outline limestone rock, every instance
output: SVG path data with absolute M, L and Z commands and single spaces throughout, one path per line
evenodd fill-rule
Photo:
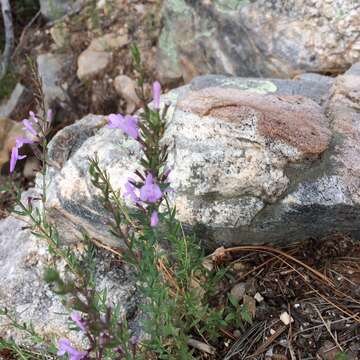
M 128 36 L 126 33 L 120 34 L 113 33 L 109 33 L 100 37 L 93 39 L 90 44 L 88 48 L 90 50 L 99 52 L 116 50 L 128 44 L 129 42 Z
M 22 114 L 22 109 L 28 102 L 31 98 L 31 94 L 28 89 L 25 88 L 22 84 L 18 83 L 12 93 L 9 99 L 4 100 L 0 105 L 0 117 L 20 120 L 19 118 Z
M 77 76 L 82 80 L 86 80 L 91 79 L 100 74 L 110 65 L 113 56 L 112 51 L 116 50 L 128 44 L 129 40 L 126 33 L 118 34 L 113 33 L 109 33 L 101 37 L 93 39 L 87 49 L 83 51 L 80 55 L 78 59 L 78 65 Z
M 50 33 L 53 40 L 57 48 L 62 49 L 69 43 L 70 39 L 70 32 L 67 26 L 64 22 L 59 22 L 61 23 L 57 23 L 50 29 Z
M 71 10 L 74 1 L 70 0 L 40 0 L 40 7 L 42 15 L 46 18 L 50 20 L 53 20 L 57 19 L 61 17 Z
M 31 322 L 38 333 L 47 337 L 61 338 L 63 337 L 70 338 L 74 344 L 81 344 L 82 340 L 78 333 L 68 330 L 67 322 L 69 310 L 62 305 L 59 298 L 50 289 L 43 279 L 45 268 L 51 265 L 51 260 L 48 252 L 46 243 L 31 235 L 29 230 L 24 230 L 25 223 L 10 216 L 0 222 L 0 244 L 1 248 L 0 257 L 0 308 L 5 307 L 14 312 L 18 322 Z M 99 254 L 98 261 L 97 279 L 99 290 L 107 286 L 109 303 L 120 303 L 122 312 L 133 312 L 136 306 L 135 289 L 131 273 L 122 267 L 109 267 L 110 259 L 103 254 Z M 17 331 L 9 325 L 6 319 L 0 316 L 0 337 L 12 337 L 18 342 L 23 343 L 27 341 L 23 333 Z M 63 265 L 59 264 L 61 269 Z
M 50 108 L 55 100 L 61 101 L 65 100 L 66 96 L 61 86 L 61 73 L 67 60 L 65 55 L 49 53 L 38 55 L 37 62 L 39 74 L 42 80 L 43 90 L 46 109 Z
M 246 292 L 246 284 L 244 283 L 237 283 L 231 290 L 231 294 L 236 300 L 241 301 L 243 298 Z
M 177 89 L 165 95 L 162 100 L 172 102 L 167 129 L 163 141 L 169 145 L 168 165 L 173 169 L 170 178 L 175 192 L 172 199 L 177 207 L 179 219 L 187 226 L 204 225 L 204 231 L 198 235 L 206 238 L 208 247 L 246 243 L 273 242 L 289 242 L 340 231 L 359 237 L 359 183 L 357 151 L 358 133 L 358 67 L 354 66 L 351 71 L 333 81 L 325 77 L 306 80 L 284 80 L 237 78 L 218 76 L 208 76 L 197 78 L 189 85 Z M 101 127 L 104 121 L 103 117 L 90 115 L 58 133 L 51 142 L 50 157 L 58 166 L 49 172 L 50 189 L 48 207 L 52 218 L 62 228 L 65 241 L 78 242 L 83 227 L 95 238 L 112 245 L 119 245 L 118 240 L 110 236 L 106 227 L 107 215 L 97 198 L 97 193 L 89 179 L 87 157 L 97 152 L 101 167 L 109 172 L 114 187 L 120 190 L 139 164 L 139 147 L 136 141 L 126 138 L 121 131 Z
M 340 73 L 360 59 L 359 24 L 359 11 L 358 4 L 351 0 L 318 1 L 310 0 L 270 1 L 266 0 L 248 1 L 232 0 L 198 1 L 176 0 L 165 0 L 163 11 L 164 24 L 158 47 L 158 72 L 162 81 L 169 81 L 183 77 L 187 82 L 197 75 L 201 74 L 216 73 L 243 76 L 270 77 L 292 77 L 302 72 Z
M 101 73 L 108 67 L 111 62 L 112 58 L 112 53 L 104 51 L 101 52 L 97 51 L 93 51 L 88 49 L 81 53 L 78 59 L 78 66 L 77 75 L 80 80 L 87 80 L 92 78 Z
M 121 97 L 125 99 L 127 106 L 126 112 L 130 114 L 134 112 L 136 108 L 138 108 L 139 107 L 141 103 L 139 98 L 136 93 L 136 84 L 134 80 L 125 75 L 118 75 L 114 80 L 114 86 L 117 92 Z
M 50 145 L 49 155 L 59 169 L 51 168 L 49 174 L 49 183 L 48 202 L 50 215 L 62 229 L 64 241 L 70 242 L 79 241 L 84 228 L 90 235 L 105 243 L 109 243 L 115 246 L 119 245 L 118 240 L 110 235 L 106 224 L 107 214 L 95 196 L 97 192 L 91 183 L 88 170 L 89 166 L 88 157 L 97 153 L 102 167 L 108 171 L 111 176 L 114 188 L 122 188 L 127 181 L 128 177 L 132 175 L 136 168 L 139 160 L 139 146 L 134 140 L 128 139 L 118 131 L 114 131 L 106 127 L 101 128 L 104 123 L 104 116 L 89 115 L 81 120 L 57 133 Z

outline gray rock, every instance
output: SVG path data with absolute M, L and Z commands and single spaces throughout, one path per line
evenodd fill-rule
M 308 0 L 273 1 L 263 0 L 252 1 L 236 0 L 198 1 L 182 0 L 165 0 L 163 10 L 163 18 L 164 24 L 158 46 L 158 72 L 163 82 L 183 77 L 187 82 L 197 75 L 212 73 L 246 76 L 288 78 L 304 72 L 333 73 L 338 74 L 360 59 L 359 32 L 358 16 L 359 12 L 359 4 L 351 0 L 320 1 Z
M 127 105 L 126 109 L 126 113 L 130 114 L 134 112 L 136 108 L 140 107 L 141 102 L 136 92 L 136 82 L 128 76 L 124 75 L 118 75 L 114 80 L 114 86 L 117 93 L 125 100 Z
M 55 20 L 63 16 L 71 10 L 74 3 L 74 1 L 72 0 L 40 0 L 40 7 L 42 15 L 46 18 L 50 20 Z
M 61 49 L 65 49 L 66 45 L 69 43 L 71 34 L 69 29 L 67 25 L 63 22 L 58 22 L 60 23 L 56 23 L 50 30 L 50 33 L 56 47 L 57 48 L 61 50 Z
M 70 242 L 79 241 L 84 228 L 92 236 L 103 242 L 115 246 L 119 246 L 119 241 L 109 234 L 107 223 L 108 215 L 94 195 L 98 193 L 91 183 L 88 169 L 89 167 L 88 157 L 97 153 L 102 167 L 108 171 L 111 176 L 114 188 L 122 188 L 137 167 L 139 159 L 139 147 L 136 141 L 127 138 L 118 131 L 102 127 L 105 123 L 103 116 L 88 115 L 83 119 L 59 132 L 52 140 L 49 150 L 49 156 L 58 167 L 49 170 L 49 180 L 48 207 L 49 213 L 63 231 L 63 240 Z
M 246 283 L 237 283 L 231 290 L 231 294 L 236 300 L 241 301 L 243 298 L 246 292 Z
M 44 283 L 43 276 L 45 268 L 51 266 L 52 262 L 45 242 L 31 235 L 29 230 L 23 229 L 26 225 L 23 221 L 10 217 L 0 221 L 0 244 L 1 248 L 0 257 L 0 308 L 6 308 L 14 314 L 19 322 L 31 322 L 38 333 L 47 337 L 57 339 L 65 337 L 70 339 L 73 343 L 81 346 L 83 340 L 78 333 L 68 330 L 68 318 L 69 310 L 62 305 L 58 296 L 54 295 L 49 286 Z M 108 288 L 109 305 L 119 303 L 123 313 L 134 314 L 137 305 L 133 280 L 131 272 L 123 266 L 110 266 L 111 260 L 108 256 L 100 252 L 97 261 L 98 266 L 97 273 L 98 289 Z M 28 343 L 25 334 L 20 332 L 9 325 L 5 317 L 0 316 L 0 337 L 8 338 L 12 337 L 20 343 Z M 60 269 L 64 269 L 64 263 L 58 262 Z
M 169 145 L 169 165 L 173 170 L 170 176 L 175 192 L 173 200 L 178 209 L 178 217 L 186 226 L 205 225 L 202 235 L 209 246 L 267 242 L 291 242 L 336 231 L 347 232 L 359 238 L 359 197 L 358 140 L 359 77 L 355 65 L 348 73 L 337 78 L 334 83 L 327 78 L 303 80 L 269 80 L 208 76 L 197 78 L 189 85 L 175 90 L 164 96 L 163 101 L 172 101 L 167 129 L 163 141 Z M 71 242 L 77 241 L 83 227 L 95 238 L 112 245 L 120 244 L 109 235 L 106 225 L 108 216 L 97 199 L 97 194 L 89 180 L 87 157 L 97 152 L 101 167 L 109 172 L 114 187 L 120 190 L 139 164 L 139 148 L 138 143 L 125 137 L 120 130 L 101 128 L 104 121 L 102 117 L 91 115 L 58 133 L 50 145 L 50 158 L 58 165 L 49 174 L 50 191 L 48 202 L 52 218 L 64 229 L 65 240 Z
M 114 51 L 121 48 L 129 43 L 129 39 L 127 33 L 123 32 L 124 33 L 109 33 L 97 38 L 93 39 L 87 49 L 82 52 L 78 58 L 78 65 L 77 76 L 82 80 L 88 80 L 93 78 L 105 71 L 108 66 L 110 65 L 113 57 L 112 51 Z
M 3 101 L 0 105 L 0 117 L 14 119 L 19 120 L 18 117 L 19 112 L 21 113 L 20 109 L 30 101 L 32 96 L 28 89 L 25 88 L 22 84 L 18 83 L 12 93 L 9 99 Z
M 55 100 L 64 101 L 66 97 L 65 93 L 61 87 L 61 83 L 62 79 L 61 75 L 67 60 L 67 58 L 65 55 L 49 53 L 38 55 L 37 59 L 38 71 L 42 81 L 45 105 L 47 109 L 50 108 Z
M 82 52 L 78 58 L 78 66 L 77 75 L 80 80 L 89 80 L 105 71 L 110 64 L 112 59 L 112 53 L 105 51 L 94 51 L 90 49 L 87 49 L 83 52 Z

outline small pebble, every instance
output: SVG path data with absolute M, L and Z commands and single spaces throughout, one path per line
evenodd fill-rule
M 246 284 L 244 283 L 237 283 L 231 290 L 231 294 L 235 299 L 239 301 L 242 300 L 245 294 L 246 290 Z
M 264 297 L 258 292 L 254 295 L 254 299 L 259 303 L 261 303 L 264 299 Z
M 283 325 L 288 325 L 293 322 L 294 322 L 293 318 L 291 317 L 290 316 L 287 312 L 283 312 L 280 316 L 280 320 L 285 324 Z

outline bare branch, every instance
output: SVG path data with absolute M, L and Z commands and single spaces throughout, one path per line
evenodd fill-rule
M 11 9 L 10 5 L 9 0 L 0 0 L 4 25 L 5 33 L 5 46 L 2 58 L 0 65 L 0 81 L 6 73 L 11 57 L 14 46 L 14 33 L 12 17 Z

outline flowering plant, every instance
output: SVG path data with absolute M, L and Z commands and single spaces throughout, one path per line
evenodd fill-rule
M 96 269 L 96 248 L 84 232 L 85 253 L 80 255 L 70 247 L 61 244 L 58 229 L 47 219 L 46 200 L 46 172 L 49 165 L 46 152 L 52 113 L 46 111 L 39 95 L 41 115 L 32 113 L 22 122 L 28 133 L 28 138 L 18 138 L 12 152 L 10 168 L 11 173 L 15 171 L 17 161 L 25 158 L 19 152 L 24 144 L 30 145 L 42 163 L 42 180 L 41 210 L 33 206 L 34 198 L 24 204 L 18 191 L 16 213 L 29 219 L 33 234 L 47 241 L 50 254 L 56 259 L 65 259 L 66 271 L 72 276 L 61 276 L 56 267 L 47 269 L 44 279 L 60 297 L 69 311 L 69 318 L 74 329 L 80 332 L 85 340 L 82 347 L 73 345 L 69 339 L 61 338 L 51 344 L 36 333 L 33 327 L 18 324 L 6 309 L 1 314 L 8 317 L 16 327 L 29 333 L 41 347 L 42 353 L 72 360 L 91 359 L 137 360 L 144 359 L 190 359 L 197 358 L 193 348 L 202 349 L 195 337 L 212 341 L 220 336 L 219 327 L 227 323 L 223 319 L 223 310 L 209 307 L 217 282 L 223 274 L 214 274 L 203 266 L 203 255 L 193 236 L 186 235 L 181 225 L 175 218 L 176 209 L 171 207 L 167 194 L 171 191 L 169 178 L 170 170 L 166 165 L 168 155 L 166 146 L 160 141 L 165 131 L 168 105 L 161 106 L 160 96 L 161 88 L 159 82 L 154 82 L 152 88 L 153 106 L 148 105 L 149 100 L 144 87 L 145 77 L 137 47 L 132 48 L 135 69 L 138 74 L 139 96 L 144 107 L 138 116 L 112 114 L 107 117 L 107 126 L 112 129 L 118 129 L 135 141 L 139 142 L 142 153 L 141 166 L 127 182 L 122 192 L 113 188 L 109 174 L 102 169 L 96 155 L 89 158 L 89 169 L 92 183 L 100 192 L 100 199 L 104 207 L 109 211 L 111 232 L 126 245 L 122 252 L 123 258 L 135 269 L 137 290 L 143 300 L 140 306 L 144 319 L 141 325 L 144 335 L 140 337 L 129 328 L 127 319 L 119 315 L 119 306 L 109 306 L 105 291 L 98 291 L 94 274 Z M 17 352 L 22 350 L 12 342 L 6 342 L 7 346 Z M 125 197 L 135 205 L 131 208 L 126 207 Z M 209 355 L 215 351 L 212 346 L 206 344 Z

